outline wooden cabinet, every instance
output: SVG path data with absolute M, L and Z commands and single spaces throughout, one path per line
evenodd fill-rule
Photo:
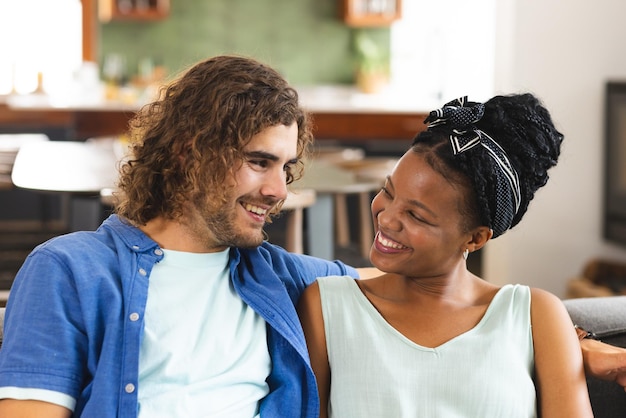
M 314 137 L 318 140 L 336 140 L 357 142 L 361 141 L 410 140 L 419 132 L 425 129 L 424 119 L 427 117 L 427 113 L 392 113 L 388 112 L 378 113 L 344 112 L 340 113 L 332 112 L 313 112 Z
M 401 17 L 401 12 L 402 0 L 340 0 L 339 3 L 341 16 L 343 20 L 348 26 L 355 27 L 384 27 L 389 25 Z
M 101 21 L 106 22 L 117 20 L 133 20 L 137 21 L 146 20 L 158 20 L 166 18 L 169 14 L 170 4 L 170 0 L 99 0 L 99 17 Z
M 47 128 L 65 129 L 66 134 L 63 139 L 74 140 L 83 140 L 90 137 L 118 135 L 127 131 L 129 120 L 135 115 L 135 111 L 131 109 L 68 109 L 64 108 L 52 109 L 16 109 L 0 104 L 0 132 L 43 132 Z M 352 111 L 338 112 L 327 112 L 319 110 L 312 112 L 313 132 L 316 140 L 336 140 L 350 142 L 368 141 L 409 140 L 427 127 L 423 122 L 428 112 L 356 112 Z
M 392 113 L 330 112 L 316 111 L 312 113 L 313 125 L 313 132 L 316 140 L 323 141 L 328 140 L 355 143 L 365 141 L 384 141 L 402 140 L 409 141 L 418 133 L 427 128 L 423 121 L 429 114 L 420 112 L 410 113 Z M 134 112 L 127 110 L 89 111 L 82 111 L 72 112 L 72 129 L 77 139 L 81 139 L 98 136 L 118 135 L 125 132 L 128 128 L 128 121 L 134 116 Z

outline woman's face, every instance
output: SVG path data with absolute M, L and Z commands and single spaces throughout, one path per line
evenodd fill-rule
M 466 232 L 462 226 L 462 218 L 459 208 L 463 201 L 463 190 L 460 185 L 453 185 L 429 165 L 421 155 L 409 150 L 400 160 L 391 175 L 387 179 L 383 188 L 375 197 L 371 205 L 376 234 L 370 253 L 370 258 L 374 266 L 384 272 L 395 273 L 411 277 L 433 277 L 444 276 L 464 261 L 462 255 L 472 238 L 471 232 Z

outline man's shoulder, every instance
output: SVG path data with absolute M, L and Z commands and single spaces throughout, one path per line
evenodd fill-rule
M 253 260 L 255 267 L 265 264 L 272 268 L 282 265 L 290 266 L 291 265 L 302 265 L 303 260 L 302 255 L 291 253 L 279 246 L 264 241 L 260 246 L 253 248 L 248 248 L 244 249 L 240 248 L 235 248 L 235 254 L 237 254 L 243 259 Z
M 308 284 L 313 281 L 318 277 L 332 275 L 349 275 L 354 277 L 358 277 L 358 273 L 352 268 L 337 260 L 331 261 L 303 254 L 299 254 L 291 253 L 279 246 L 264 241 L 262 245 L 254 249 L 238 250 L 242 257 L 247 259 L 253 263 L 256 268 L 261 266 L 258 264 L 265 264 L 270 268 L 280 277 L 289 280 L 299 278 L 303 280 Z
M 303 254 L 292 253 L 277 245 L 265 241 L 262 245 L 252 250 L 262 257 L 266 259 L 268 263 L 275 265 L 284 263 L 288 266 L 305 267 L 314 268 L 312 267 L 326 268 L 330 265 L 336 263 L 330 261 Z
M 100 227 L 94 231 L 77 231 L 57 236 L 39 245 L 34 252 L 51 253 L 59 255 L 67 254 L 68 257 L 79 258 L 83 255 L 100 256 L 104 256 L 107 251 L 118 252 L 121 248 L 138 249 L 151 247 L 156 244 L 137 229 L 123 222 L 118 218 L 110 217 L 104 221 Z

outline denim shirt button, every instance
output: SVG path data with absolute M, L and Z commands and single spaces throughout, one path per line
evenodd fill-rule
M 147 275 L 147 273 L 145 269 L 141 268 L 140 267 L 139 271 L 138 271 L 140 275 L 145 276 Z
M 158 256 L 159 256 L 163 255 L 163 251 L 159 248 L 157 248 L 156 250 L 155 248 L 154 254 Z
M 135 312 L 134 312 L 129 315 L 129 317 L 130 321 L 135 322 L 139 319 L 139 314 Z
M 126 393 L 133 393 L 135 390 L 135 385 L 131 383 L 129 383 L 125 385 L 125 389 Z
M 133 245 L 132 248 L 134 250 L 138 250 L 141 248 L 137 245 Z

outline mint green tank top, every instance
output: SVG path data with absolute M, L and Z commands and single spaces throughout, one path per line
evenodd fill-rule
M 487 418 L 492 417 L 521 418 L 536 417 L 536 393 L 533 380 L 534 356 L 530 315 L 530 288 L 519 285 L 506 285 L 498 291 L 480 322 L 475 327 L 435 348 L 427 348 L 414 343 L 388 324 L 362 293 L 351 277 L 335 277 L 319 278 L 323 314 L 332 381 L 329 405 L 329 416 L 339 418 L 417 418 Z

